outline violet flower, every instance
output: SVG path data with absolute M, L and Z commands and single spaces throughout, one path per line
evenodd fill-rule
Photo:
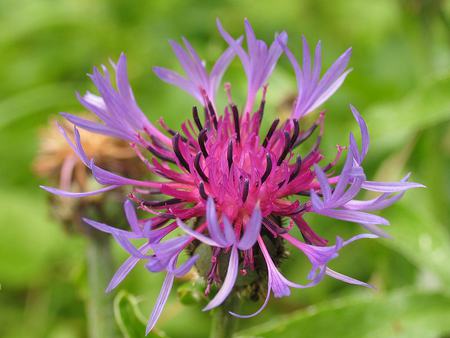
M 91 122 L 69 114 L 62 114 L 76 126 L 74 142 L 61 130 L 73 149 L 103 188 L 89 192 L 69 192 L 47 187 L 42 187 L 55 194 L 72 197 L 82 197 L 129 185 L 131 190 L 123 207 L 131 229 L 123 230 L 88 219 L 85 223 L 111 235 L 130 255 L 114 276 L 106 291 L 114 289 L 142 259 L 150 272 L 164 272 L 166 277 L 147 327 L 147 333 L 154 327 L 166 302 L 175 278 L 186 274 L 195 264 L 198 257 L 194 248 L 205 246 L 210 248 L 210 271 L 204 275 L 208 295 L 212 284 L 217 284 L 220 288 L 203 310 L 209 310 L 221 305 L 237 288 L 235 281 L 253 270 L 267 282 L 267 296 L 260 309 L 251 315 L 232 314 L 236 316 L 247 317 L 257 314 L 267 305 L 271 292 L 276 297 L 288 296 L 293 288 L 303 288 L 315 286 L 327 275 L 347 283 L 365 286 L 369 285 L 328 268 L 330 261 L 337 258 L 340 250 L 355 240 L 386 235 L 376 226 L 389 224 L 387 220 L 371 213 L 395 203 L 408 189 L 422 187 L 422 184 L 408 182 L 409 174 L 399 182 L 369 182 L 362 166 L 369 147 L 368 129 L 362 117 L 353 106 L 351 110 L 361 131 L 361 149 L 351 133 L 348 147 L 339 147 L 337 157 L 326 165 L 321 164 L 324 157 L 320 150 L 324 119 L 323 112 L 311 127 L 301 130 L 299 119 L 322 105 L 340 86 L 349 72 L 346 68 L 350 57 L 350 48 L 321 76 L 321 44 L 317 45 L 312 63 L 308 45 L 303 38 L 303 58 L 301 67 L 287 46 L 287 36 L 284 32 L 277 36 L 270 46 L 257 39 L 249 23 L 245 21 L 247 52 L 241 46 L 241 39 L 234 40 L 217 21 L 219 31 L 230 46 L 218 60 L 209 74 L 192 46 L 183 38 L 185 49 L 173 41 L 172 47 L 185 72 L 185 77 L 164 68 L 153 69 L 161 79 L 186 91 L 198 100 L 205 112 L 204 118 L 200 118 L 197 107 L 192 110 L 193 119 L 182 123 L 178 132 L 171 129 L 161 120 L 162 132 L 149 122 L 135 102 L 126 74 L 125 56 L 121 55 L 118 63 L 114 65 L 117 88 L 110 82 L 107 68 L 103 67 L 104 76 L 96 69 L 91 77 L 101 96 L 89 94 L 79 98 L 82 104 L 96 115 L 103 122 Z M 127 140 L 151 173 L 160 178 L 154 181 L 123 177 L 99 167 L 84 153 L 77 127 Z M 265 95 L 257 111 L 253 111 L 256 94 L 262 88 L 266 90 L 269 77 L 283 51 L 293 66 L 298 84 L 298 94 L 290 118 L 282 124 L 277 118 L 266 131 L 260 131 L 265 105 Z M 229 103 L 220 114 L 215 99 L 216 91 L 223 74 L 235 54 L 240 58 L 248 81 L 248 96 L 242 114 L 229 93 Z M 360 234 L 346 241 L 338 237 L 334 245 L 328 245 L 328 240 L 314 231 L 303 217 L 309 213 L 360 224 L 374 234 Z M 269 248 L 286 245 L 294 247 L 308 258 L 312 266 L 306 285 L 289 281 L 278 269 L 280 257 Z M 339 176 L 329 173 L 345 149 L 348 154 Z M 369 200 L 356 199 L 363 189 L 381 193 L 379 197 Z M 311 150 L 304 149 L 303 142 L 313 136 L 318 128 L 317 139 Z M 220 256 L 228 260 L 225 276 L 220 276 Z M 187 247 L 191 256 L 185 262 L 177 263 Z M 134 207 L 144 210 L 148 216 L 138 220 Z M 177 228 L 183 231 L 182 235 L 168 238 Z

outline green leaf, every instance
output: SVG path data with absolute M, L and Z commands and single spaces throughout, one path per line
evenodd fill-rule
M 450 86 L 450 75 L 448 74 L 440 78 L 435 80 L 424 86 L 419 88 L 400 101 L 375 106 L 367 111 L 363 114 L 369 127 L 371 138 L 375 144 L 372 149 L 390 148 L 405 142 L 405 139 L 417 131 L 430 127 L 444 121 L 450 120 Z
M 431 194 L 431 191 L 422 190 L 420 191 L 412 191 L 394 208 L 388 210 L 383 213 L 390 221 L 392 225 L 388 230 L 389 233 L 393 238 L 389 240 L 383 240 L 383 243 L 404 256 L 421 269 L 432 273 L 439 278 L 443 285 L 450 285 L 450 270 L 448 262 L 448 257 L 450 257 L 450 239 L 448 233 L 443 224 L 439 222 L 433 212 L 433 205 L 427 195 Z
M 387 295 L 375 294 L 369 296 L 347 297 L 308 308 L 270 321 L 264 324 L 242 331 L 234 336 L 238 338 L 253 338 L 260 337 L 269 338 L 273 337 L 294 338 L 333 338 L 337 337 L 354 338 L 375 338 L 379 337 L 388 338 L 392 337 L 425 338 L 439 337 L 450 332 L 450 295 L 435 293 L 423 293 L 411 290 L 401 290 Z
M 65 266 L 69 266 L 73 263 L 71 250 L 77 249 L 77 241 L 63 233 L 62 227 L 49 219 L 48 214 L 48 208 L 43 197 L 43 193 L 36 193 L 31 191 L 9 190 L 0 190 L 0 203 L 1 207 L 0 218 L 0 275 L 3 283 L 9 287 L 19 287 L 31 284 L 47 283 L 49 272 L 61 263 L 63 257 Z
M 60 104 L 70 102 L 72 98 L 71 87 L 68 83 L 58 83 L 56 84 L 52 84 L 40 86 L 26 91 L 23 91 L 6 99 L 0 100 L 0 129 L 6 128 L 11 124 L 26 118 L 30 119 L 30 116 L 40 113 L 47 114 Z M 55 113 L 53 116 L 58 117 Z
M 124 291 L 120 291 L 115 298 L 114 303 L 114 316 L 117 324 L 124 338 L 131 338 L 144 337 L 146 328 L 146 321 L 138 306 L 139 302 L 136 297 Z M 167 338 L 166 334 L 155 329 L 145 337 L 153 338 Z

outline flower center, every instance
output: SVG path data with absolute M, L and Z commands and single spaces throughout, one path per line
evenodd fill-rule
M 298 201 L 291 203 L 286 197 L 309 189 L 310 184 L 314 177 L 311 167 L 322 158 L 316 147 L 302 160 L 301 156 L 294 157 L 293 152 L 314 130 L 318 124 L 301 134 L 298 119 L 291 119 L 281 124 L 279 119 L 274 120 L 267 132 L 260 138 L 260 127 L 264 112 L 265 100 L 262 100 L 257 112 L 240 114 L 235 104 L 231 103 L 226 107 L 223 115 L 218 116 L 211 102 L 206 99 L 204 125 L 199 116 L 197 108 L 193 107 L 193 121 L 188 121 L 182 124 L 183 135 L 170 130 L 162 121 L 163 127 L 173 135 L 172 144 L 176 162 L 183 171 L 191 194 L 205 200 L 210 196 L 214 199 L 218 211 L 224 214 L 236 225 L 246 223 L 258 202 L 263 215 L 273 214 L 283 216 L 301 212 L 305 208 Z

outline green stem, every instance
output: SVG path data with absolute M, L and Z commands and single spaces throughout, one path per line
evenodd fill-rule
M 240 303 L 236 296 L 230 296 L 223 304 L 215 309 L 213 313 L 213 318 L 211 330 L 210 338 L 231 338 L 236 329 L 237 325 L 237 318 L 229 314 L 229 310 L 235 312 L 238 310 Z
M 87 309 L 88 335 L 91 338 L 118 337 L 114 320 L 113 311 L 113 294 L 105 294 L 105 289 L 109 282 L 113 274 L 113 260 L 111 252 L 110 243 L 108 238 L 97 236 L 87 235 L 87 270 L 88 286 Z

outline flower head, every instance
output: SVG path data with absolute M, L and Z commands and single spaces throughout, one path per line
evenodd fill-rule
M 166 272 L 166 278 L 148 325 L 148 332 L 153 328 L 163 308 L 175 278 L 186 274 L 198 258 L 195 248 L 201 246 L 210 248 L 210 268 L 204 275 L 207 295 L 213 283 L 221 287 L 203 310 L 209 310 L 220 305 L 237 288 L 235 280 L 253 270 L 267 279 L 267 297 L 258 314 L 267 303 L 272 292 L 275 297 L 288 296 L 292 288 L 303 288 L 315 286 L 327 275 L 352 284 L 368 285 L 330 269 L 328 263 L 337 257 L 341 249 L 357 239 L 378 237 L 372 234 L 362 234 L 347 240 L 336 238 L 335 244 L 329 244 L 327 239 L 315 232 L 304 216 L 313 213 L 340 220 L 358 223 L 376 234 L 383 234 L 377 225 L 388 225 L 387 220 L 370 212 L 386 207 L 400 198 L 405 190 L 422 186 L 407 181 L 407 177 L 399 182 L 373 182 L 367 180 L 362 164 L 368 150 L 369 141 L 366 123 L 355 108 L 351 110 L 361 131 L 362 143 L 360 150 L 354 136 L 350 134 L 348 147 L 338 147 L 336 158 L 324 166 L 320 143 L 323 132 L 324 113 L 320 113 L 315 123 L 308 128 L 304 128 L 300 119 L 322 105 L 341 85 L 348 73 L 346 69 L 351 50 L 344 53 L 321 78 L 321 44 L 317 45 L 312 63 L 308 45 L 303 38 L 303 58 L 301 67 L 287 46 L 287 36 L 284 32 L 276 36 L 270 47 L 257 38 L 249 22 L 245 21 L 246 52 L 241 45 L 241 38 L 236 40 L 229 35 L 218 20 L 218 29 L 229 46 L 208 75 L 202 61 L 191 45 L 183 38 L 185 49 L 173 41 L 172 47 L 185 72 L 184 77 L 170 70 L 155 67 L 156 74 L 164 81 L 175 85 L 189 93 L 200 102 L 205 113 L 202 119 L 196 107 L 192 108 L 192 119 L 182 123 L 179 131 L 173 131 L 161 120 L 162 132 L 149 122 L 136 104 L 126 76 L 124 55 L 114 67 L 117 79 L 117 89 L 110 83 L 106 67 L 103 75 L 96 69 L 91 77 L 101 96 L 88 94 L 80 98 L 81 102 L 104 122 L 96 124 L 69 114 L 64 115 L 78 127 L 127 140 L 151 173 L 161 178 L 155 181 L 124 177 L 97 166 L 85 153 L 76 126 L 73 141 L 66 135 L 68 142 L 104 189 L 84 193 L 72 193 L 46 187 L 51 192 L 67 196 L 82 197 L 123 186 L 131 186 L 124 208 L 131 229 L 126 232 L 87 218 L 87 223 L 101 231 L 110 233 L 131 256 L 119 269 L 108 288 L 113 290 L 141 259 L 150 272 Z M 283 51 L 292 63 L 298 84 L 298 94 L 289 119 L 283 122 L 276 118 L 267 130 L 261 130 L 268 79 Z M 235 54 L 240 58 L 248 81 L 248 96 L 243 111 L 234 103 L 229 91 L 229 103 L 221 110 L 215 102 L 216 89 L 223 74 Z M 307 284 L 297 284 L 286 279 L 278 269 L 280 259 L 272 247 L 290 245 L 305 255 L 312 265 Z M 383 193 L 377 198 L 367 201 L 355 199 L 362 189 Z M 347 154 L 343 169 L 336 176 L 332 171 L 344 150 Z M 304 141 L 317 134 L 313 149 L 304 149 Z M 256 94 L 262 87 L 263 93 L 259 108 L 253 110 Z M 147 213 L 146 217 L 139 220 L 134 210 L 135 206 Z M 187 249 L 191 256 L 183 263 L 181 253 Z M 136 249 L 134 239 L 144 239 L 145 243 Z M 167 239 L 177 228 L 184 234 Z M 252 316 L 235 314 L 242 317 Z

